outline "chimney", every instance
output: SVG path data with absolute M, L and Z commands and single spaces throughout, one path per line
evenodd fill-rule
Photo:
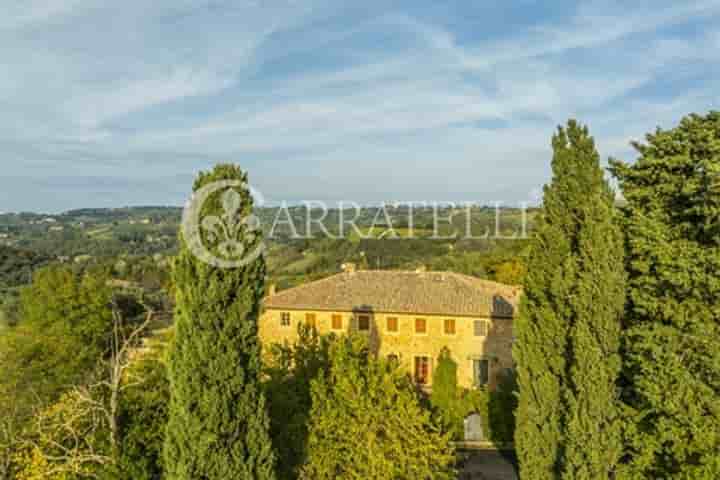
M 267 296 L 270 297 L 275 295 L 276 293 L 276 284 L 273 283 L 273 284 L 268 285 L 267 292 Z
M 345 273 L 353 273 L 356 271 L 356 267 L 355 263 L 343 263 L 341 266 L 342 271 Z

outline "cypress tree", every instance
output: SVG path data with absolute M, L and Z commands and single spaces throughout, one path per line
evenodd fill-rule
M 461 392 L 458 387 L 457 378 L 457 364 L 453 359 L 448 348 L 444 346 L 437 360 L 437 365 L 434 369 L 433 376 L 433 386 L 430 398 L 430 403 L 438 418 L 438 423 L 442 426 L 444 431 L 451 432 L 454 438 L 460 440 L 463 435 L 463 421 L 467 408 L 462 401 Z
M 181 248 L 173 267 L 176 302 L 176 332 L 169 359 L 169 371 L 171 399 L 164 451 L 166 478 L 181 480 L 274 479 L 274 456 L 268 431 L 269 423 L 259 377 L 261 368 L 260 349 L 257 334 L 260 303 L 264 293 L 265 262 L 262 255 L 243 265 L 228 268 L 205 262 L 195 254 L 189 239 L 181 235 Z M 250 232 L 247 224 L 240 225 L 236 238 L 241 246 L 235 243 L 232 250 L 221 242 L 233 236 L 232 222 L 251 216 L 253 202 L 246 184 L 247 176 L 237 166 L 220 164 L 213 171 L 200 174 L 194 185 L 195 196 L 205 187 L 223 180 L 241 181 L 244 185 L 227 187 L 208 197 L 199 213 L 199 223 L 211 229 L 202 233 L 204 244 L 220 240 L 219 247 L 208 247 L 216 258 L 227 258 L 229 253 L 253 252 L 262 238 Z M 224 223 L 226 230 L 219 226 L 219 221 Z
M 544 190 L 544 211 L 530 254 L 521 311 L 515 327 L 514 355 L 517 364 L 519 393 L 515 439 L 522 477 L 537 480 L 560 478 L 596 480 L 609 477 L 620 456 L 620 439 L 616 403 L 616 385 L 620 364 L 619 354 L 620 318 L 624 303 L 624 283 L 622 239 L 614 219 L 613 194 L 603 176 L 594 142 L 586 129 L 571 119 L 565 128 L 559 128 L 553 139 L 552 182 Z
M 612 163 L 612 171 L 618 179 L 627 203 L 624 209 L 627 235 L 629 291 L 625 345 L 625 377 L 628 383 L 626 400 L 635 415 L 629 426 L 629 478 L 670 478 L 699 479 L 720 478 L 720 112 L 712 112 L 705 116 L 689 115 L 671 130 L 659 130 L 646 136 L 647 143 L 634 143 L 640 157 L 631 166 L 617 161 Z

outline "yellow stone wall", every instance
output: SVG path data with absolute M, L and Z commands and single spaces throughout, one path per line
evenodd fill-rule
M 490 388 L 496 385 L 496 378 L 502 371 L 513 367 L 511 348 L 512 344 L 512 319 L 500 318 L 437 316 L 417 314 L 376 313 L 371 314 L 369 337 L 371 349 L 382 356 L 397 355 L 401 365 L 409 373 L 413 373 L 415 356 L 428 356 L 431 360 L 431 371 L 436 363 L 442 349 L 447 346 L 458 367 L 458 382 L 460 386 L 467 388 L 473 387 L 473 359 L 488 359 L 490 370 Z M 275 343 L 293 343 L 297 340 L 298 324 L 306 322 L 306 313 L 314 314 L 317 329 L 320 334 L 336 333 L 340 334 L 350 331 L 357 331 L 357 314 L 350 312 L 343 312 L 267 309 L 261 317 L 259 328 L 261 342 L 265 346 Z M 488 322 L 487 336 L 474 336 L 474 320 L 483 320 Z M 415 333 L 415 318 L 426 318 L 427 334 Z M 456 333 L 452 335 L 444 334 L 444 320 L 454 317 Z M 387 317 L 394 317 L 398 319 L 398 332 L 387 332 Z M 333 330 L 331 320 L 333 314 L 342 316 L 343 329 Z M 281 312 L 290 313 L 290 326 L 281 326 Z

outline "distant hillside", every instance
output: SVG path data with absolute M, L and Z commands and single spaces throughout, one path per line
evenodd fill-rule
M 342 263 L 353 262 L 362 268 L 385 269 L 413 269 L 422 264 L 431 270 L 447 270 L 515 284 L 522 275 L 522 261 L 528 241 L 521 239 L 532 232 L 539 210 L 504 207 L 497 210 L 487 206 L 458 207 L 454 206 L 411 208 L 405 205 L 340 210 L 334 207 L 326 211 L 296 205 L 285 209 L 262 207 L 255 211 L 265 232 L 268 245 L 269 280 L 283 288 L 338 272 Z M 81 267 L 101 264 L 112 271 L 117 278 L 162 285 L 167 275 L 167 259 L 176 253 L 182 209 L 178 207 L 144 206 L 108 209 L 102 208 L 83 208 L 56 215 L 34 213 L 0 214 L 0 245 L 6 246 L 0 262 L 0 288 L 26 282 L 34 265 L 51 258 Z M 323 219 L 324 230 L 316 223 L 319 218 Z

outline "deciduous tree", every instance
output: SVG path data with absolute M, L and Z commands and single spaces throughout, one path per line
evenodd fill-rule
M 626 358 L 627 401 L 635 414 L 629 426 L 630 478 L 670 478 L 699 479 L 720 478 L 720 112 L 712 112 L 705 116 L 691 115 L 683 119 L 677 127 L 646 135 L 646 143 L 634 143 L 640 157 L 631 165 L 613 161 L 613 172 L 618 179 L 625 198 L 629 280 L 629 296 L 625 342 Z
M 307 459 L 299 477 L 308 480 L 363 479 L 455 479 L 453 468 L 454 454 L 449 442 L 451 436 L 438 432 L 432 424 L 429 411 L 422 408 L 410 379 L 391 361 L 376 358 L 368 351 L 366 338 L 343 337 L 333 344 L 330 351 L 331 369 L 313 381 L 310 432 Z
M 0 334 L 0 438 L 0 477 L 9 475 L 10 459 L 18 445 L 27 422 L 35 412 L 51 405 L 75 385 L 81 385 L 95 372 L 95 368 L 105 352 L 112 325 L 111 293 L 104 276 L 92 273 L 80 276 L 65 267 L 52 266 L 36 272 L 32 284 L 22 289 L 21 297 L 21 322 L 16 326 L 10 327 Z
M 41 408 L 33 417 L 15 459 L 18 480 L 28 480 L 90 478 L 96 478 L 98 471 L 110 466 L 113 462 L 110 445 L 105 442 L 109 429 L 102 399 L 79 387 L 63 394 L 58 401 L 45 408 Z
M 277 472 L 279 478 L 290 480 L 298 477 L 300 468 L 306 456 L 310 415 L 312 405 L 311 392 L 311 383 L 322 372 L 329 368 L 329 347 L 335 336 L 320 336 L 314 328 L 299 324 L 298 329 L 298 339 L 293 345 L 285 344 L 275 344 L 268 348 L 265 388 L 268 397 L 272 439 L 278 456 Z

